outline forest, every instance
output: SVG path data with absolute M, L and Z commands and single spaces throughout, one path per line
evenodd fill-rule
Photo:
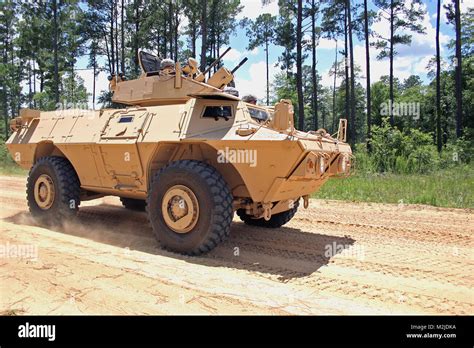
M 138 51 L 143 50 L 178 61 L 184 61 L 189 57 L 197 57 L 203 71 L 229 46 L 239 27 L 246 33 L 247 50 L 262 48 L 266 55 L 266 95 L 259 101 L 268 106 L 281 99 L 291 99 L 295 107 L 295 125 L 301 130 L 327 129 L 331 133 L 336 132 L 339 118 L 348 118 L 348 138 L 355 155 L 355 175 L 345 191 L 340 183 L 331 183 L 319 196 L 324 198 L 363 199 L 380 188 L 369 185 L 362 191 L 363 184 L 356 180 L 379 180 L 379 176 L 401 175 L 416 176 L 412 190 L 429 190 L 413 198 L 406 198 L 409 202 L 454 206 L 473 206 L 472 160 L 474 143 L 474 7 L 461 13 L 460 0 L 436 1 L 436 35 L 431 38 L 437 47 L 426 68 L 429 80 L 413 75 L 403 80 L 395 75 L 396 56 L 401 48 L 411 45 L 413 34 L 427 34 L 419 19 L 426 14 L 426 7 L 422 0 L 262 0 L 263 12 L 255 18 L 236 19 L 244 7 L 239 0 L 101 0 L 93 1 L 65 0 L 7 1 L 0 3 L 0 111 L 2 115 L 0 159 L 3 164 L 9 162 L 3 143 L 9 136 L 9 121 L 24 107 L 46 110 L 87 104 L 91 96 L 94 107 L 113 107 L 109 91 L 97 91 L 95 78 L 92 92 L 88 92 L 76 68 L 77 59 L 88 57 L 88 67 L 96 78 L 102 71 L 110 75 L 122 73 L 129 79 L 139 76 Z M 318 44 L 324 39 L 336 42 L 331 70 L 332 86 L 323 86 L 318 68 Z M 455 34 L 447 45 L 449 52 L 447 58 L 441 55 L 440 24 L 445 20 Z M 387 74 L 377 81 L 371 81 L 371 63 L 377 60 L 387 60 Z M 356 39 L 365 44 L 365 67 L 355 64 L 354 43 Z M 396 202 L 404 199 L 403 193 L 388 190 L 386 195 L 379 194 L 372 199 Z M 371 29 L 372 23 L 385 21 L 389 29 L 388 38 Z M 269 51 L 278 46 L 282 51 L 276 67 L 269 65 Z M 272 2 L 278 2 L 278 15 L 266 14 L 264 8 Z M 447 180 L 441 193 L 438 186 L 444 182 L 439 175 Z M 377 56 L 370 56 L 371 48 L 376 48 Z M 402 185 L 403 179 L 395 181 Z

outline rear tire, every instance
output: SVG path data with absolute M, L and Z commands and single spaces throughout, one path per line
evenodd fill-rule
M 125 208 L 130 210 L 141 211 L 145 211 L 146 209 L 146 201 L 144 200 L 128 198 L 121 197 L 120 200 Z
M 233 213 L 233 208 L 232 204 L 233 198 L 228 186 L 219 172 L 211 166 L 195 160 L 180 160 L 169 164 L 158 171 L 152 180 L 147 199 L 147 211 L 154 234 L 162 247 L 168 250 L 189 255 L 197 255 L 208 252 L 229 236 Z
M 80 182 L 76 172 L 71 164 L 66 158 L 54 156 L 40 158 L 31 169 L 27 181 L 27 200 L 29 209 L 32 215 L 44 223 L 53 224 L 72 218 L 76 215 L 80 202 Z
M 238 209 L 237 214 L 242 221 L 246 224 L 252 226 L 271 228 L 279 228 L 287 223 L 293 218 L 297 211 L 299 204 L 299 200 L 294 203 L 293 208 L 283 212 L 271 215 L 271 219 L 267 221 L 263 218 L 257 219 L 252 218 L 250 215 L 246 214 L 244 209 Z

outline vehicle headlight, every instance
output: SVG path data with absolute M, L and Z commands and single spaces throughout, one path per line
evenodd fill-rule
M 319 169 L 321 174 L 324 174 L 325 170 L 325 162 L 324 157 L 320 157 L 319 162 Z

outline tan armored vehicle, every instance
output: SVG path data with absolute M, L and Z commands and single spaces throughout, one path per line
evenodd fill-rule
M 127 81 L 119 76 L 113 76 L 110 83 L 114 101 L 128 105 L 125 109 L 39 111 L 24 108 L 11 123 L 12 134 L 7 143 L 11 155 L 21 167 L 30 169 L 27 185 L 27 198 L 30 211 L 36 217 L 48 223 L 70 218 L 76 214 L 81 201 L 111 195 L 120 197 L 125 207 L 146 210 L 154 232 L 162 247 L 177 252 L 196 255 L 211 250 L 229 235 L 234 212 L 248 225 L 276 228 L 286 223 L 295 215 L 301 200 L 307 208 L 309 195 L 318 190 L 329 177 L 348 175 L 351 162 L 351 148 L 345 143 L 346 121 L 341 119 L 337 136 L 331 137 L 322 130 L 308 133 L 295 130 L 293 122 L 293 108 L 290 101 L 282 100 L 271 107 L 263 107 L 243 102 L 231 87 L 234 72 L 222 67 L 207 79 L 208 72 L 200 72 L 193 58 L 184 66 L 141 52 L 140 59 L 143 72 L 139 79 Z

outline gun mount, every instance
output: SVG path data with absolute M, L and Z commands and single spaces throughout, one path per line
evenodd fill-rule
M 221 94 L 225 93 L 223 89 L 234 81 L 234 74 L 238 68 L 246 62 L 246 58 L 240 62 L 238 66 L 231 71 L 224 67 L 221 67 L 206 80 L 206 74 L 216 65 L 220 62 L 223 57 L 230 49 L 230 47 L 202 73 L 199 69 L 197 61 L 193 58 L 189 58 L 187 63 L 183 68 L 179 62 L 176 63 L 169 59 L 162 59 L 152 54 L 141 51 L 139 54 L 139 61 L 142 73 L 139 78 L 132 80 L 125 80 L 122 74 L 111 76 L 109 88 L 113 93 L 112 101 L 128 105 L 145 106 L 178 104 L 184 103 L 193 96 L 200 95 Z

